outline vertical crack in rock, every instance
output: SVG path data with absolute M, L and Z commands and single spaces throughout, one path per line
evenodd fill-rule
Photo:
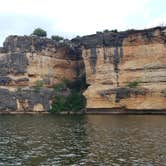
M 107 51 L 106 47 L 104 45 L 103 47 L 104 59 L 104 63 L 106 63 L 107 57 L 106 51 Z
M 84 64 L 79 61 L 82 60 L 82 50 L 80 45 L 79 44 L 77 45 L 71 45 L 67 50 L 67 54 L 69 59 L 72 60 L 76 61 L 76 65 L 75 70 L 77 78 L 78 77 L 81 75 L 82 71 L 82 69 L 85 70 L 85 68 Z
M 119 65 L 120 61 L 123 57 L 123 48 L 122 44 L 123 42 L 123 38 L 118 36 L 115 38 L 115 41 L 114 46 L 115 44 L 113 59 L 114 71 L 116 74 L 116 78 L 117 88 L 119 85 Z
M 120 50 L 120 57 L 122 60 L 123 56 L 123 49 L 121 45 Z
M 91 73 L 94 74 L 96 73 L 96 69 L 97 55 L 96 48 L 91 48 L 90 51 L 91 51 L 89 59 L 89 61 L 91 69 Z
M 114 62 L 113 60 L 114 64 L 113 62 L 114 66 L 114 71 L 116 74 L 116 78 L 117 88 L 119 85 L 119 80 L 118 82 L 119 76 L 119 70 L 118 65 L 120 61 L 118 52 L 118 48 L 117 46 L 114 50 L 114 57 L 113 55 Z
M 117 45 L 114 50 L 113 60 L 114 68 L 114 72 L 116 73 L 116 77 L 117 87 L 119 86 L 119 80 L 118 82 L 119 76 L 119 65 L 120 61 L 123 57 L 123 49 L 120 45 L 120 49 Z
M 102 40 L 103 53 L 104 55 L 103 54 L 104 59 L 104 63 L 106 63 L 108 57 L 109 59 L 109 63 L 112 63 L 114 67 L 114 71 L 116 75 L 116 83 L 118 88 L 119 84 L 119 80 L 118 82 L 119 76 L 119 65 L 120 61 L 123 57 L 123 40 L 126 36 L 126 34 L 122 34 L 114 33 L 110 32 L 112 33 L 103 33 L 101 37 L 100 35 L 100 40 Z M 107 52 L 107 47 L 112 47 L 113 49 L 113 55 L 112 53 L 110 50 L 109 56 Z
M 104 39 L 104 35 L 102 33 L 103 46 L 104 59 L 104 63 L 106 63 L 107 57 L 107 51 L 106 44 Z

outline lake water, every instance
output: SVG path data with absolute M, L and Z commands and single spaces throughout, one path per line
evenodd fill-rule
M 42 166 L 54 165 L 56 166 L 67 165 L 78 166 L 76 165 L 101 166 L 142 166 L 162 166 L 166 165 L 166 116 L 139 115 L 135 116 L 131 115 L 121 115 L 115 116 L 109 115 L 105 116 L 97 115 L 73 116 L 36 115 L 15 115 L 11 116 L 7 115 L 0 115 L 0 165 L 6 166 L 11 165 L 15 166 L 19 165 Z

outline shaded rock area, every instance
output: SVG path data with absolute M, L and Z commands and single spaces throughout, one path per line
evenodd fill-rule
M 110 95 L 114 95 L 114 94 L 116 95 L 115 100 L 115 102 L 118 102 L 116 103 L 120 102 L 121 99 L 126 99 L 132 97 L 134 95 L 135 97 L 140 96 L 138 95 L 145 96 L 148 92 L 148 90 L 144 88 L 135 88 L 121 87 L 123 88 L 118 88 L 102 91 L 98 93 L 103 97 L 106 97 Z
M 38 91 L 33 90 L 35 89 L 23 90 L 17 91 L 16 95 L 18 102 L 18 109 L 21 111 L 40 111 L 49 110 L 52 99 L 54 95 L 53 90 L 49 89 L 44 89 L 44 88 Z
M 5 89 L 0 89 L 0 111 L 16 111 L 17 109 L 17 104 L 16 97 L 14 92 L 10 92 L 9 90 Z
M 11 83 L 12 79 L 9 77 L 2 76 L 1 78 L 0 76 L 0 85 L 9 85 Z
M 28 60 L 25 54 L 21 53 L 11 53 L 10 55 L 10 53 L 3 57 L 0 57 L 0 75 L 5 75 L 12 74 L 16 75 L 20 74 L 24 74 L 26 71 L 27 66 L 28 64 Z
M 70 41 L 62 43 L 60 43 L 54 40 L 48 38 L 33 36 L 11 36 L 7 37 L 4 43 L 2 48 L 0 48 L 0 51 L 1 53 L 5 52 L 9 52 L 13 53 L 15 52 L 26 53 L 31 52 L 29 53 L 41 52 L 43 51 L 52 52 L 52 54 L 49 56 L 53 56 L 53 52 L 54 53 L 56 53 L 58 49 L 64 49 L 65 53 L 67 53 L 62 56 L 57 54 L 56 57 L 58 56 L 58 58 L 64 58 L 71 60 L 80 60 L 82 59 L 81 52 L 81 48 L 76 45 L 78 44 L 73 45 Z
M 53 95 L 53 90 L 49 89 L 43 89 L 38 92 L 37 92 L 33 89 L 21 89 L 14 92 L 9 91 L 8 89 L 4 89 L 0 88 L 0 111 L 41 111 L 48 110 L 50 107 L 51 102 Z M 39 105 L 41 105 L 40 109 L 36 107 Z

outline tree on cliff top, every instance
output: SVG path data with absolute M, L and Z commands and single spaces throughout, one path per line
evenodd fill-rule
M 33 35 L 41 37 L 46 37 L 47 36 L 47 32 L 44 30 L 40 28 L 38 28 L 34 30 L 32 34 Z
M 56 35 L 53 35 L 52 37 L 51 35 L 51 39 L 57 41 L 58 42 L 64 40 L 64 38 L 60 36 Z

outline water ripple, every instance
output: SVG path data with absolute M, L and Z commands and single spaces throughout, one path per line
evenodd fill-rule
M 76 165 L 116 166 L 157 166 L 159 165 L 164 166 L 166 162 L 166 125 L 165 127 L 166 116 L 90 116 L 55 116 L 51 115 L 27 116 L 11 116 L 0 116 L 0 166 L 18 166 L 23 165 L 44 166 L 53 165 L 58 166 L 65 165 L 78 166 Z

